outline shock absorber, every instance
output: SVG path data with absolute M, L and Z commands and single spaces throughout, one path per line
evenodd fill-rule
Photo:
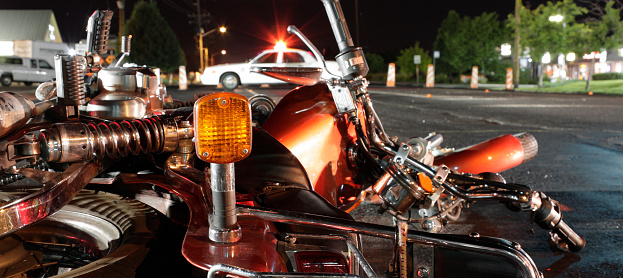
M 159 117 L 153 117 L 142 119 L 128 120 L 116 122 L 82 123 L 68 123 L 56 124 L 51 128 L 40 133 L 39 138 L 42 157 L 49 162 L 73 162 L 106 156 L 114 158 L 126 156 L 130 154 L 170 152 L 174 151 L 178 144 L 178 128 L 176 122 L 171 119 L 163 119 Z
M 57 55 L 55 57 L 57 92 L 59 99 L 62 99 L 64 105 L 78 106 L 81 105 L 86 104 L 86 90 L 84 78 L 85 74 L 84 73 L 86 66 L 86 61 L 84 57 L 79 55 Z

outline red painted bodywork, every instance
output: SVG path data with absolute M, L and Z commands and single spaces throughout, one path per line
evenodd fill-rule
M 349 201 L 354 201 L 354 196 L 341 196 L 339 189 L 341 185 L 345 184 L 355 188 L 362 187 L 354 182 L 355 172 L 349 165 L 346 150 L 356 137 L 355 127 L 349 123 L 345 115 L 339 115 L 331 94 L 325 84 L 318 84 L 313 86 L 299 87 L 287 94 L 279 103 L 264 124 L 262 128 L 288 148 L 299 160 L 308 173 L 313 189 L 331 203 L 338 206 Z M 363 119 L 361 114 L 359 119 Z
M 506 134 L 460 150 L 443 157 L 439 158 L 434 161 L 435 166 L 443 164 L 459 172 L 476 174 L 486 172 L 500 172 L 514 167 L 522 163 L 524 158 L 524 150 L 520 141 L 512 135 Z

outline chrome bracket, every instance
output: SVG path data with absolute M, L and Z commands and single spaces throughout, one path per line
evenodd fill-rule
M 447 178 L 448 174 L 450 173 L 450 169 L 445 165 L 443 165 L 443 164 L 439 166 L 436 174 L 434 178 L 434 181 L 440 184 L 443 184 Z
M 400 165 L 404 165 L 402 164 L 407 160 L 408 156 L 412 149 L 412 146 L 407 144 L 402 144 L 399 148 L 396 154 L 393 159 L 393 163 L 394 162 Z
M 435 203 L 437 202 L 441 195 L 444 191 L 444 188 L 442 187 L 438 187 L 435 185 L 436 187 L 435 192 L 431 195 L 427 196 L 427 199 L 425 203 L 424 208 L 428 209 L 432 208 Z

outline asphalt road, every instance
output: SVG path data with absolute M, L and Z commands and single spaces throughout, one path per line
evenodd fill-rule
M 527 213 L 511 212 L 498 203 L 476 202 L 458 221 L 450 223 L 443 232 L 462 233 L 477 232 L 482 235 L 500 237 L 519 242 L 532 257 L 546 277 L 621 277 L 623 273 L 623 131 L 623 98 L 615 96 L 544 94 L 473 90 L 417 89 L 402 88 L 398 89 L 371 88 L 371 97 L 388 133 L 404 140 L 412 136 L 422 136 L 434 131 L 444 135 L 444 146 L 459 147 L 470 145 L 506 133 L 531 132 L 539 141 L 539 153 L 535 159 L 501 174 L 509 181 L 528 185 L 559 201 L 564 206 L 563 219 L 587 239 L 586 249 L 576 254 L 552 251 L 547 241 L 548 233 L 531 222 Z
M 447 225 L 442 232 L 465 234 L 477 232 L 485 236 L 501 237 L 519 243 L 531 256 L 546 277 L 623 277 L 623 161 L 623 97 L 598 95 L 546 94 L 475 90 L 370 87 L 370 93 L 377 111 L 389 136 L 399 136 L 402 141 L 436 132 L 444 136 L 444 147 L 463 147 L 507 133 L 531 132 L 539 141 L 539 155 L 531 161 L 502 173 L 509 182 L 525 184 L 558 200 L 563 206 L 564 220 L 587 240 L 586 248 L 578 253 L 565 253 L 553 250 L 548 243 L 549 234 L 531 222 L 528 213 L 511 212 L 498 203 L 477 202 L 464 211 L 460 219 Z M 376 214 L 376 205 L 363 204 L 352 213 L 357 219 L 375 223 L 392 224 L 389 216 Z M 250 87 L 237 88 L 235 92 L 250 96 L 254 94 L 267 94 L 277 101 L 294 86 L 284 85 L 270 88 Z M 193 99 L 193 95 L 221 90 L 213 87 L 191 86 L 188 91 L 181 91 L 174 87 L 168 87 L 169 95 L 181 100 Z M 391 242 L 373 241 L 367 245 L 366 254 L 372 253 L 378 261 L 387 261 L 379 250 L 391 250 Z M 1 88 L 17 92 L 34 91 L 34 87 L 17 87 Z M 386 264 L 374 262 L 379 275 Z

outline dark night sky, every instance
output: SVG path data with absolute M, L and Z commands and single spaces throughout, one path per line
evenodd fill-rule
M 203 27 L 206 31 L 221 25 L 228 27 L 228 32 L 222 35 L 218 32 L 207 37 L 205 41 L 211 53 L 225 49 L 228 53 L 223 57 L 216 57 L 217 61 L 224 62 L 239 62 L 252 57 L 261 50 L 272 47 L 277 38 L 288 38 L 285 28 L 292 23 L 304 32 L 321 51 L 325 51 L 327 59 L 332 59 L 338 50 L 322 4 L 320 0 L 201 0 L 201 9 L 210 13 L 211 22 Z M 396 53 L 401 49 L 414 45 L 417 40 L 424 49 L 432 50 L 432 45 L 441 22 L 447 15 L 449 10 L 454 10 L 463 16 L 477 16 L 484 12 L 497 12 L 501 20 L 514 10 L 514 0 L 495 1 L 487 0 L 439 0 L 435 1 L 407 0 L 359 0 L 359 34 L 360 44 L 366 53 Z M 53 9 L 64 40 L 74 43 L 86 37 L 85 29 L 88 17 L 96 9 L 112 9 L 115 13 L 112 24 L 112 32 L 116 34 L 118 29 L 118 11 L 115 0 L 94 0 L 90 1 L 78 0 L 59 1 L 41 0 L 0 0 L 0 9 Z M 190 69 L 198 67 L 198 54 L 194 37 L 195 27 L 189 24 L 188 14 L 196 13 L 195 0 L 157 0 L 157 5 L 161 13 L 175 31 L 184 50 Z M 341 0 L 342 5 L 352 36 L 356 39 L 355 8 L 355 0 Z M 132 7 L 137 0 L 126 0 L 126 19 L 130 17 Z M 305 49 L 304 45 L 296 39 L 291 39 L 290 47 Z M 546 1 L 524 1 L 524 5 L 535 5 Z

